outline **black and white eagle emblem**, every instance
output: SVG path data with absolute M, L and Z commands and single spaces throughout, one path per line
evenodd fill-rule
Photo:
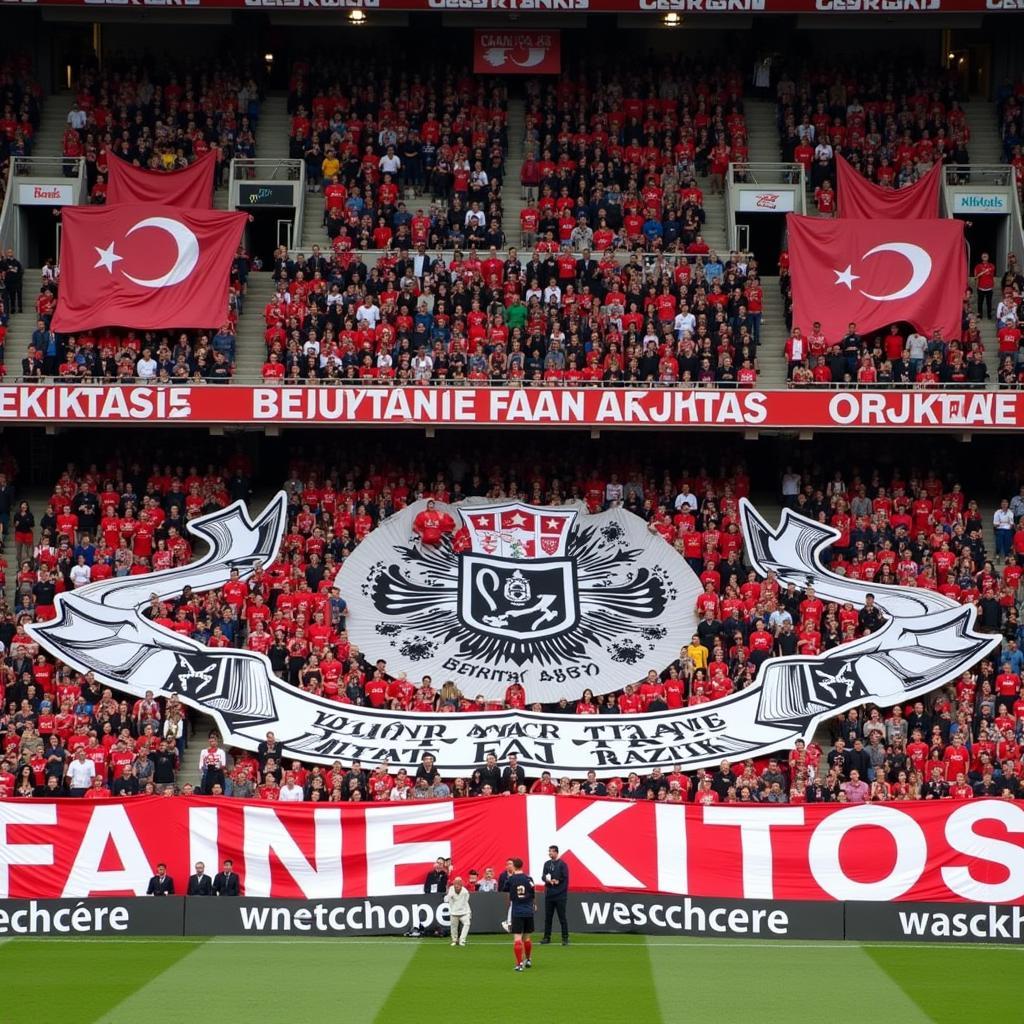
M 403 667 L 402 643 L 413 634 L 436 645 L 435 671 L 454 676 L 470 672 L 476 683 L 465 691 L 498 694 L 512 681 L 527 683 L 530 698 L 550 700 L 563 694 L 576 695 L 586 685 L 598 693 L 616 688 L 636 675 L 639 661 L 659 650 L 670 660 L 689 639 L 699 582 L 681 557 L 637 517 L 620 510 L 589 517 L 577 507 L 542 507 L 513 502 L 467 506 L 447 510 L 461 526 L 436 545 L 424 545 L 410 528 L 419 505 L 398 513 L 362 542 L 339 574 L 339 585 L 349 604 L 349 634 L 367 658 L 386 657 L 391 671 L 395 659 Z M 538 682 L 575 682 L 575 686 L 546 686 L 547 696 L 540 696 Z M 625 638 L 641 646 L 634 652 L 621 644 Z M 419 659 L 414 672 L 423 673 L 425 659 Z M 374 621 L 364 630 L 362 615 Z

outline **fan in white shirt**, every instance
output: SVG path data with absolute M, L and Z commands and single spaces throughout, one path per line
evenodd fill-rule
M 300 802 L 304 800 L 304 792 L 302 787 L 296 784 L 293 772 L 288 772 L 285 776 L 285 783 L 281 786 L 278 799 L 282 802 Z

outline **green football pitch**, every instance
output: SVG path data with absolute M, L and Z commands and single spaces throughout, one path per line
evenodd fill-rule
M 1024 946 L 899 945 L 840 943 L 710 941 L 624 935 L 579 937 L 568 947 L 535 945 L 533 970 L 516 974 L 510 941 L 505 937 L 481 935 L 459 949 L 440 939 L 213 938 L 209 939 L 13 939 L 0 944 L 0 1023 L 5 1024 L 183 1024 L 198 1019 L 229 1024 L 264 1021 L 372 1024 L 491 1024 L 549 1022 L 636 1024 L 789 1024 L 793 1019 L 872 1018 L 900 1024 L 963 1024 L 981 1007 L 986 1020 L 1024 1022 Z

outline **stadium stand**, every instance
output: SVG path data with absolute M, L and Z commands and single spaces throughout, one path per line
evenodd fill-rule
M 266 653 L 281 679 L 331 700 L 411 711 L 491 711 L 511 707 L 575 714 L 635 714 L 714 701 L 755 682 L 759 665 L 772 654 L 815 653 L 833 648 L 881 625 L 870 613 L 823 603 L 813 595 L 748 573 L 735 524 L 737 499 L 751 490 L 746 468 L 709 463 L 687 471 L 675 460 L 638 467 L 614 455 L 581 469 L 544 457 L 495 460 L 496 451 L 478 453 L 485 473 L 457 459 L 448 469 L 427 470 L 418 458 L 387 456 L 368 468 L 362 459 L 329 460 L 305 450 L 293 453 L 283 487 L 289 496 L 288 530 L 277 558 L 248 584 L 229 582 L 221 592 L 187 596 L 150 610 L 155 621 L 214 646 L 241 646 Z M 54 594 L 92 580 L 187 564 L 193 554 L 183 526 L 190 519 L 252 494 L 251 461 L 237 449 L 203 468 L 168 456 L 145 469 L 136 461 L 114 457 L 100 466 L 67 466 L 41 506 L 10 509 L 17 568 L 10 605 L 0 622 L 3 699 L 1 787 L 16 796 L 40 796 L 62 788 L 65 762 L 82 745 L 115 793 L 210 790 L 216 783 L 229 794 L 275 800 L 288 772 L 311 800 L 400 799 L 450 795 L 484 796 L 525 785 L 533 792 L 579 793 L 638 799 L 708 802 L 884 801 L 1018 792 L 1024 707 L 1019 601 L 1024 553 L 1024 487 L 989 514 L 952 478 L 928 469 L 881 469 L 786 467 L 778 482 L 782 502 L 841 531 L 831 550 L 831 568 L 851 578 L 933 589 L 978 608 L 980 627 L 1005 637 L 1001 654 L 976 666 L 954 685 L 906 708 L 868 708 L 839 715 L 813 744 L 689 777 L 678 771 L 618 779 L 501 779 L 501 765 L 484 764 L 469 778 L 445 780 L 421 793 L 383 766 L 312 767 L 234 751 L 223 776 L 182 766 L 192 724 L 176 699 L 129 699 L 55 663 L 24 633 L 23 624 L 52 615 Z M 674 663 L 617 693 L 540 706 L 515 684 L 500 702 L 484 702 L 452 679 L 432 685 L 382 673 L 352 653 L 344 628 L 344 596 L 330 592 L 338 565 L 381 519 L 420 497 L 452 502 L 469 495 L 522 498 L 539 504 L 576 499 L 594 512 L 620 501 L 681 552 L 705 585 L 697 604 L 699 631 Z

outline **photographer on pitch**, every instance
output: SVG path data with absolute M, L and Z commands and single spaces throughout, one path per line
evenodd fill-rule
M 569 944 L 569 933 L 566 909 L 569 881 L 569 872 L 566 863 L 560 858 L 558 846 L 553 845 L 549 847 L 549 858 L 543 866 L 542 876 L 545 886 L 544 906 L 545 910 L 545 925 L 541 944 L 549 944 L 551 940 L 552 925 L 556 912 L 560 921 L 563 947 Z

